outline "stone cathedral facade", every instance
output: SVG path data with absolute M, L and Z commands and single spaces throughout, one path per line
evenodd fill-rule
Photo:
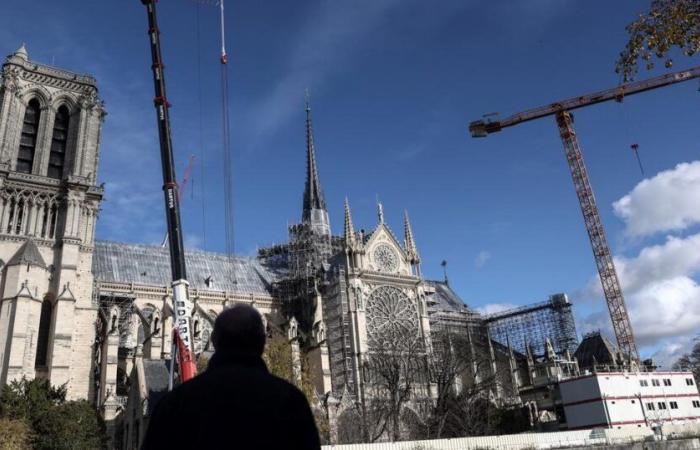
M 45 377 L 55 385 L 66 385 L 69 399 L 90 399 L 103 415 L 120 448 L 137 448 L 145 430 L 148 415 L 159 396 L 167 390 L 172 321 L 169 250 L 156 246 L 95 240 L 94 231 L 104 191 L 97 181 L 101 127 L 106 114 L 95 79 L 31 61 L 24 46 L 4 60 L 0 90 L 0 376 L 0 386 L 23 377 Z M 320 181 L 308 104 L 306 111 L 306 176 L 300 223 L 289 226 L 289 243 L 262 249 L 256 257 L 233 256 L 195 250 L 186 252 L 191 298 L 195 304 L 193 325 L 197 355 L 211 352 L 209 338 L 215 318 L 225 308 L 237 303 L 251 304 L 261 312 L 268 328 L 281 331 L 291 344 L 295 360 L 306 354 L 319 402 L 335 422 L 367 393 L 363 362 L 388 334 L 409 336 L 430 352 L 432 334 L 440 328 L 475 334 L 470 346 L 490 356 L 491 363 L 484 369 L 505 378 L 497 395 L 517 397 L 517 386 L 527 381 L 527 371 L 519 368 L 525 357 L 486 339 L 479 314 L 470 308 L 442 281 L 424 280 L 420 270 L 420 256 L 409 218 L 405 213 L 401 240 L 391 229 L 379 204 L 377 222 L 371 231 L 355 228 L 347 200 L 342 234 L 334 236 Z M 476 368 L 469 376 L 476 379 L 481 376 Z

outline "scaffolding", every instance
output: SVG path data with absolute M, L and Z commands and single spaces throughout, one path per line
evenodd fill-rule
M 510 344 L 514 350 L 525 354 L 529 345 L 537 358 L 545 355 L 545 339 L 549 338 L 556 353 L 561 354 L 567 351 L 573 354 L 579 344 L 572 311 L 572 305 L 565 294 L 554 294 L 547 301 L 513 309 L 490 315 L 484 317 L 484 321 L 488 328 L 492 339 L 504 345 Z
M 273 283 L 272 288 L 273 296 L 280 299 L 286 316 L 296 318 L 302 331 L 308 334 L 313 326 L 314 311 L 317 306 L 315 302 L 318 292 L 327 285 L 327 273 L 330 269 L 329 261 L 332 256 L 342 252 L 342 237 L 331 236 L 318 232 L 310 221 L 303 222 L 289 226 L 289 240 L 287 244 L 275 245 L 258 250 L 258 257 L 269 260 L 274 259 L 285 264 L 289 269 L 287 277 Z

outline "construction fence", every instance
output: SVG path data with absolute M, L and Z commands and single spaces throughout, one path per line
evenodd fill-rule
M 501 449 L 511 450 L 530 449 L 557 449 L 599 446 L 627 445 L 660 439 L 677 439 L 696 436 L 700 436 L 700 423 L 688 423 L 684 424 L 664 425 L 662 436 L 655 436 L 654 431 L 647 427 L 627 427 L 620 429 L 599 429 L 542 433 L 530 433 L 506 435 L 433 440 L 409 441 L 386 443 L 339 445 L 323 446 L 323 450 L 468 450 Z

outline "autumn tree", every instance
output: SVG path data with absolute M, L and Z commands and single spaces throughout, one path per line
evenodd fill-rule
M 312 407 L 312 409 L 322 442 L 328 442 L 329 438 L 330 427 L 325 412 L 321 407 L 312 379 L 308 362 L 304 355 L 300 354 L 300 363 L 301 365 L 298 378 L 295 372 L 294 363 L 291 343 L 282 335 L 275 335 L 267 339 L 263 358 L 268 368 L 272 374 L 281 378 L 295 385 L 303 392 Z
M 696 0 L 652 0 L 650 8 L 647 12 L 641 13 L 635 21 L 629 24 L 626 28 L 629 34 L 629 40 L 625 48 L 620 54 L 616 67 L 616 72 L 620 73 L 625 81 L 631 81 L 638 72 L 638 64 L 642 64 L 649 70 L 653 69 L 657 60 L 663 61 L 666 68 L 672 67 L 673 63 L 672 52 L 676 52 L 686 56 L 694 56 L 700 49 L 700 2 Z

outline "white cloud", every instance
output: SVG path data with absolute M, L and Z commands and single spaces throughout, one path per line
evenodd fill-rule
M 690 336 L 685 336 L 674 339 L 668 339 L 651 357 L 658 366 L 664 369 L 670 369 L 679 358 L 685 354 L 690 352 L 694 344 L 694 339 Z
M 484 315 L 489 315 L 498 313 L 512 309 L 517 308 L 518 305 L 507 303 L 492 303 L 476 308 L 478 312 Z
M 661 172 L 651 178 L 643 180 L 628 194 L 612 204 L 615 214 L 625 222 L 625 234 L 631 237 L 640 237 L 652 235 L 659 232 L 680 231 L 692 225 L 700 223 L 700 161 L 678 164 L 674 169 Z
M 475 265 L 477 269 L 482 269 L 491 258 L 492 256 L 490 252 L 485 250 L 481 250 L 483 251 L 480 251 L 475 259 Z
M 666 338 L 694 335 L 700 328 L 700 287 L 692 277 L 700 273 L 700 234 L 695 234 L 683 239 L 669 236 L 664 244 L 643 248 L 637 256 L 632 258 L 620 257 L 615 258 L 615 263 L 625 297 L 636 338 L 639 345 L 653 345 Z M 602 328 L 612 335 L 609 318 L 606 313 L 594 312 L 581 321 L 580 328 L 584 332 Z M 589 281 L 587 288 L 581 292 L 582 299 L 600 301 L 604 299 L 598 276 Z
M 400 0 L 386 0 L 384 1 L 337 2 L 325 2 L 309 19 L 304 28 L 292 44 L 286 75 L 277 81 L 267 95 L 251 107 L 252 113 L 248 116 L 253 119 L 253 129 L 258 139 L 262 138 L 276 129 L 294 113 L 302 111 L 304 88 L 310 88 L 316 91 L 330 72 L 340 70 L 348 61 L 348 56 L 371 35 L 371 30 L 377 27 L 384 15 L 393 8 L 402 4 Z
M 700 286 L 696 277 L 700 272 L 700 233 L 683 237 L 668 235 L 663 243 L 644 246 L 635 257 L 615 256 L 615 264 L 625 297 L 636 339 L 640 347 L 646 346 L 663 365 L 668 366 L 689 347 L 691 339 L 700 329 Z M 630 237 L 643 238 L 662 232 L 682 232 L 700 222 L 700 161 L 678 164 L 674 169 L 662 172 L 641 182 L 630 193 L 613 203 L 614 211 L 625 223 L 625 234 Z M 584 332 L 599 328 L 612 335 L 610 320 L 604 307 L 580 320 L 580 329 Z M 582 299 L 599 301 L 604 298 L 598 277 L 593 277 L 579 295 Z

